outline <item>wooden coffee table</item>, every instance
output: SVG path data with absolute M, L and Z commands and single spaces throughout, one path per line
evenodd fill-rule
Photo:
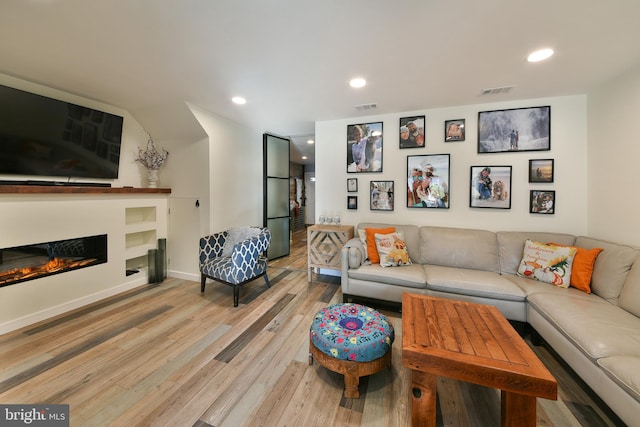
M 492 306 L 412 294 L 404 293 L 402 300 L 403 365 L 412 370 L 412 426 L 436 426 L 436 392 L 437 376 L 447 377 L 501 390 L 501 425 L 513 427 L 536 426 L 536 397 L 557 400 L 557 383 L 555 379 L 497 308 Z

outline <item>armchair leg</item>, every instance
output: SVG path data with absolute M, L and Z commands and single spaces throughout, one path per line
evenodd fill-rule
M 270 284 L 268 276 L 266 272 L 265 271 L 264 278 L 267 288 L 270 288 Z
M 206 276 L 205 275 L 201 275 L 201 293 L 204 293 L 206 280 Z
M 239 286 L 237 285 L 233 285 L 233 291 L 234 307 L 238 307 L 239 301 Z

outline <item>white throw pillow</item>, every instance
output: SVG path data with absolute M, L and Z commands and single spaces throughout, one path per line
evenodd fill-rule
M 411 265 L 412 263 L 407 250 L 402 231 L 398 231 L 388 234 L 375 234 L 376 245 L 380 258 L 380 265 L 383 267 L 392 267 L 406 265 Z
M 229 257 L 232 255 L 233 247 L 237 244 L 245 240 L 253 238 L 259 236 L 261 232 L 261 228 L 251 227 L 231 227 L 227 232 L 227 234 L 223 248 L 222 255 L 224 257 Z
M 530 240 L 526 240 L 524 245 L 523 256 L 518 269 L 517 274 L 524 277 L 552 284 L 559 287 L 568 288 L 570 284 L 572 266 L 576 251 L 576 247 L 564 247 L 544 244 Z

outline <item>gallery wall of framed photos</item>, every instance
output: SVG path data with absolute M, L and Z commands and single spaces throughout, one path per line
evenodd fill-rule
M 336 120 L 316 123 L 316 209 L 342 213 L 345 223 L 380 222 L 435 225 L 499 230 L 506 229 L 520 230 L 527 228 L 580 233 L 586 230 L 584 177 L 586 173 L 587 128 L 586 119 L 586 103 L 583 96 L 527 100 L 510 103 L 492 103 Z M 343 165 L 348 156 L 348 127 L 358 124 L 375 124 L 382 129 L 380 149 L 371 157 L 384 166 L 379 170 L 363 170 L 354 172 Z M 372 202 L 374 184 L 393 182 L 393 209 L 375 207 Z M 489 170 L 490 186 L 479 192 L 478 178 L 485 167 Z M 422 185 L 419 192 L 418 182 L 437 181 L 437 186 Z M 417 144 L 410 141 L 409 135 L 418 135 Z M 351 203 L 345 204 L 345 197 L 350 197 Z M 542 208 L 546 200 L 551 208 Z M 360 199 L 360 203 L 354 203 L 353 197 Z M 348 182 L 355 177 L 357 182 Z

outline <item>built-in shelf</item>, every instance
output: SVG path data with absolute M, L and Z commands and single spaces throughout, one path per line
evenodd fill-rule
M 157 211 L 155 206 L 143 206 L 139 207 L 129 207 L 125 209 L 125 227 L 126 231 L 125 236 L 125 269 L 145 269 L 148 265 L 148 251 L 152 249 L 157 249 L 158 234 L 157 229 Z
M 156 211 L 155 207 L 140 207 L 136 208 L 127 208 L 126 213 L 125 223 L 128 225 L 136 225 L 142 223 L 153 223 L 155 226 L 156 218 Z

